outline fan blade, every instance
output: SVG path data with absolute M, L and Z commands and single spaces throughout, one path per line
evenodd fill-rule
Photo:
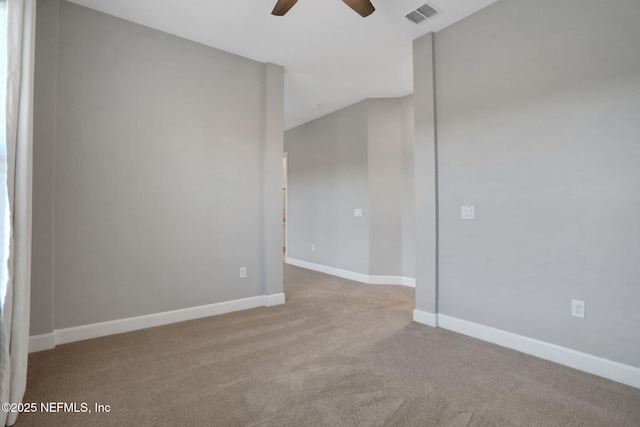
M 272 12 L 272 15 L 279 16 L 284 16 L 297 2 L 297 0 L 278 0 L 278 1 L 274 8 Z
M 367 17 L 375 11 L 375 8 L 369 0 L 343 0 L 346 4 L 350 6 L 352 9 L 363 17 Z

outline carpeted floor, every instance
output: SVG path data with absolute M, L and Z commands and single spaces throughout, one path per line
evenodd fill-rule
M 110 413 L 25 413 L 20 415 L 17 426 L 459 426 L 640 426 L 640 390 L 441 329 L 435 329 L 412 322 L 414 290 L 402 287 L 365 285 L 295 267 L 285 266 L 286 305 L 245 311 L 59 346 L 55 349 L 30 355 L 28 385 L 24 402 L 86 402 L 93 411 L 95 403 L 110 405 Z

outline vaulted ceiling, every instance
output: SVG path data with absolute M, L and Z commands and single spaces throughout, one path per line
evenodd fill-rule
M 492 3 L 497 0 L 371 0 L 377 10 L 367 18 L 362 18 L 340 0 L 300 0 L 283 18 L 270 15 L 277 0 L 70 0 L 75 3 L 178 36 L 262 62 L 276 63 L 285 66 L 285 130 L 294 127 L 367 98 L 405 96 L 413 92 L 412 63 L 412 41 L 425 33 L 438 31 Z M 419 24 L 411 23 L 405 16 L 427 2 L 440 13 Z

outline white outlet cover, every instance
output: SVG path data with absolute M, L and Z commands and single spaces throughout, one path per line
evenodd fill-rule
M 475 219 L 474 206 L 462 206 L 461 209 L 461 218 L 467 220 L 471 220 Z
M 362 209 L 354 209 L 354 217 L 362 217 L 363 213 Z
M 572 300 L 571 303 L 571 315 L 575 317 L 581 318 L 585 318 L 586 306 L 584 301 L 576 300 Z

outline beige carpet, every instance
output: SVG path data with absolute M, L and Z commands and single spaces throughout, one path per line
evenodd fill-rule
M 28 386 L 25 402 L 79 402 L 109 404 L 111 413 L 21 414 L 17 426 L 468 426 L 640 426 L 640 390 L 626 386 L 441 329 L 434 329 L 412 322 L 414 290 L 402 287 L 365 285 L 285 265 L 286 305 L 257 309 L 65 345 L 30 356 Z

